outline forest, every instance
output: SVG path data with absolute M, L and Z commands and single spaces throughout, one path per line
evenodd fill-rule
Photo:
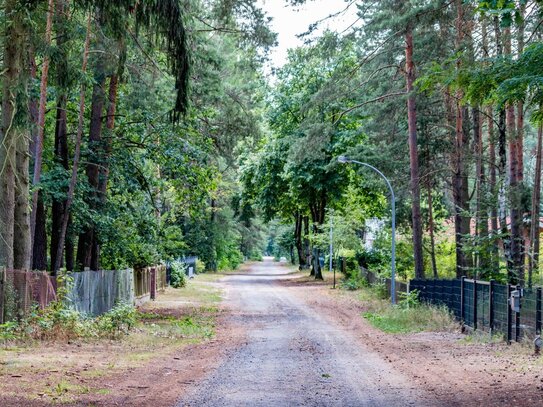
M 429 0 L 337 1 L 337 13 L 308 27 L 303 46 L 289 50 L 286 65 L 269 71 L 269 52 L 277 40 L 259 0 L 0 0 L 2 97 L 0 135 L 0 268 L 23 270 L 110 270 L 151 265 L 185 256 L 198 256 L 210 271 L 233 269 L 247 259 L 258 259 L 264 252 L 296 262 L 318 279 L 322 278 L 321 258 L 328 251 L 329 225 L 334 225 L 334 256 L 345 258 L 349 267 L 363 266 L 383 276 L 390 275 L 390 196 L 381 178 L 364 168 L 337 162 L 342 154 L 373 165 L 387 176 L 395 190 L 398 221 L 398 273 L 401 278 L 468 276 L 530 286 L 543 281 L 540 270 L 543 50 L 542 35 L 543 1 Z M 340 33 L 322 28 L 326 21 L 355 8 L 357 19 Z M 384 221 L 371 250 L 363 245 L 367 221 L 377 218 Z M 297 7 L 309 0 L 281 0 L 285 7 Z

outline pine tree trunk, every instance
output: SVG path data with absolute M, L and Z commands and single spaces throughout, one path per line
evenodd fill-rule
M 37 187 L 40 182 L 41 176 L 44 138 L 45 124 L 45 112 L 47 100 L 47 85 L 49 74 L 49 65 L 50 59 L 47 53 L 43 59 L 40 87 L 40 96 L 38 114 L 38 136 L 34 144 L 35 151 L 34 158 L 33 184 L 34 190 L 32 194 L 32 203 L 30 224 L 32 248 L 35 237 L 36 229 L 36 219 L 38 208 L 38 193 L 39 191 Z M 49 47 L 51 43 L 52 28 L 52 24 L 54 9 L 54 0 L 49 0 L 46 20 L 45 41 L 46 46 Z
M 539 272 L 539 260 L 540 238 L 540 208 L 541 186 L 542 153 L 543 135 L 543 128 L 541 123 L 538 128 L 538 132 L 536 152 L 536 157 L 533 192 L 531 210 L 530 239 L 531 247 L 528 268 L 528 287 L 532 288 L 533 280 L 533 274 Z
M 57 99 L 56 110 L 55 135 L 54 148 L 55 161 L 63 167 L 68 173 L 69 169 L 69 158 L 67 128 L 67 97 L 68 55 L 65 48 L 68 34 L 66 28 L 67 17 L 66 12 L 67 4 L 67 0 L 59 0 L 57 3 L 57 10 L 55 15 L 56 37 L 56 42 L 58 53 L 56 64 L 56 82 L 59 92 Z M 59 199 L 53 196 L 52 198 L 51 219 L 51 240 L 50 253 L 51 269 L 56 263 L 56 257 L 64 216 L 70 216 L 66 211 L 66 199 Z M 73 270 L 73 261 L 70 268 L 66 261 L 65 265 L 68 270 Z M 66 240 L 66 245 L 73 240 L 70 235 Z M 71 252 L 66 246 L 66 257 Z M 71 223 L 69 220 L 68 225 L 68 230 Z M 63 263 L 61 260 L 61 267 Z
M 87 160 L 86 173 L 91 190 L 87 204 L 91 210 L 95 209 L 100 196 L 99 185 L 99 179 L 100 169 L 103 159 L 102 130 L 104 106 L 105 106 L 105 92 L 104 92 L 106 80 L 105 65 L 101 55 L 96 62 L 94 75 L 95 81 L 92 94 L 89 136 L 89 147 L 90 155 Z M 78 241 L 77 260 L 78 268 L 82 270 L 88 268 L 95 270 L 99 269 L 98 264 L 96 234 L 95 226 L 91 221 L 91 224 L 85 225 Z M 100 40 L 97 48 L 102 49 L 103 45 Z
M 82 139 L 84 124 L 85 98 L 85 83 L 83 82 L 81 86 L 79 106 L 79 115 L 77 133 L 75 143 L 75 147 L 72 171 L 65 208 L 65 213 L 69 215 L 73 200 L 77 179 L 78 166 L 80 158 L 81 143 Z M 57 248 L 56 261 L 53 268 L 54 272 L 59 271 L 63 255 L 67 229 L 70 216 L 64 216 L 60 232 Z M 91 16 L 89 15 L 83 56 L 82 73 L 85 74 L 87 67 L 90 42 L 90 38 Z M 67 264 L 68 262 L 68 253 L 67 255 Z
M 491 260 L 490 269 L 493 273 L 497 273 L 499 269 L 499 240 L 497 237 L 499 233 L 498 222 L 498 207 L 497 200 L 498 192 L 496 187 L 497 183 L 496 170 L 497 166 L 496 161 L 496 152 L 494 128 L 493 108 L 490 105 L 487 110 L 488 150 L 489 148 L 489 189 L 491 197 L 491 203 L 489 203 L 490 223 L 490 233 L 492 237 L 490 244 Z
M 526 246 L 527 238 L 523 220 L 524 216 L 524 208 L 522 204 L 522 197 L 524 190 L 524 158 L 523 154 L 524 150 L 524 110 L 523 101 L 517 102 L 516 123 L 516 137 L 517 143 L 516 147 L 517 157 L 517 178 L 519 201 L 520 220 L 519 261 L 520 273 L 519 278 L 524 285 L 525 276 L 526 254 Z M 517 49 L 519 58 L 524 50 L 524 37 L 525 27 L 524 18 L 526 5 L 521 1 L 519 9 L 520 15 L 517 33 Z
M 29 160 L 30 120 L 28 108 L 28 81 L 30 72 L 27 53 L 29 35 L 26 29 L 25 21 L 27 14 L 26 5 L 21 5 L 15 0 L 7 0 L 4 4 L 4 15 L 10 16 L 3 29 L 4 41 L 3 66 L 2 127 L 0 133 L 0 162 L 2 166 L 0 170 L 0 265 L 10 268 L 29 269 L 31 253 L 30 242 L 30 223 L 28 207 L 29 187 Z
M 47 245 L 46 222 L 46 213 L 44 204 L 42 191 L 40 191 L 38 195 L 35 229 L 35 234 L 33 247 L 32 268 L 35 270 L 47 271 Z
M 469 144 L 467 141 L 467 134 L 464 130 L 464 121 L 467 120 L 467 108 L 462 105 L 463 93 L 460 89 L 456 91 L 455 99 L 456 103 L 455 126 L 455 146 L 453 156 L 453 198 L 455 206 L 455 230 L 456 252 L 456 275 L 459 278 L 467 273 L 470 264 L 465 253 L 465 244 L 466 236 L 470 233 L 469 198 L 465 153 Z M 457 32 L 456 43 L 456 47 L 459 52 L 463 48 L 464 34 L 464 12 L 462 0 L 456 0 L 457 14 L 456 28 Z M 456 64 L 459 71 L 461 67 L 461 60 L 459 58 Z
M 419 164 L 417 139 L 415 95 L 413 91 L 413 84 L 415 80 L 415 69 L 413 59 L 413 40 L 412 29 L 408 26 L 405 36 L 406 46 L 405 50 L 406 56 L 406 88 L 408 95 L 407 103 L 408 113 L 408 122 L 410 162 L 412 211 L 413 244 L 415 268 L 415 278 L 419 279 L 424 278 L 424 271 L 422 241 L 422 225 L 420 203 Z
M 522 213 L 521 190 L 519 182 L 519 168 L 518 135 L 516 129 L 515 109 L 513 104 L 506 105 L 506 125 L 509 141 L 509 155 L 510 159 L 509 170 L 509 192 L 510 214 L 510 227 L 511 231 L 510 248 L 511 261 L 508 270 L 508 281 L 512 284 L 524 284 L 524 273 L 521 252 L 523 236 L 522 231 Z M 511 55 L 511 37 L 510 28 L 505 29 L 505 43 L 504 47 L 505 55 Z
M 430 179 L 427 184 L 428 204 L 428 229 L 430 240 L 430 252 L 433 275 L 436 280 L 438 277 L 438 272 L 436 259 L 435 244 L 434 228 L 435 228 L 434 224 L 433 207 L 432 191 L 432 187 Z

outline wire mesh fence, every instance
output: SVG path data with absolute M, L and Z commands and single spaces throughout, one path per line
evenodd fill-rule
M 79 312 L 94 316 L 102 314 L 110 310 L 117 304 L 122 302 L 132 304 L 134 303 L 134 273 L 132 269 L 127 270 L 99 271 L 87 271 L 71 273 L 67 281 L 67 299 L 70 306 Z
M 409 286 L 410 291 L 417 290 L 421 301 L 436 305 L 446 305 L 463 324 L 474 329 L 503 334 L 508 341 L 514 340 L 519 341 L 525 338 L 533 338 L 541 333 L 541 327 L 542 291 L 541 287 L 521 290 L 521 287 L 497 284 L 493 281 L 480 281 L 463 278 L 452 280 L 433 280 L 415 279 L 410 281 Z M 521 292 L 520 305 L 519 310 L 514 310 L 510 305 L 509 299 L 513 291 Z
M 74 309 L 82 313 L 94 316 L 102 314 L 110 310 L 117 304 L 121 302 L 139 305 L 151 298 L 156 298 L 157 293 L 165 290 L 167 286 L 167 270 L 164 264 L 137 270 L 87 271 L 70 273 L 57 282 L 57 277 L 51 276 L 45 272 L 32 272 L 17 270 L 0 270 L 0 323 L 21 318 L 30 311 L 33 306 L 45 307 L 57 298 L 57 285 L 61 284 L 65 287 L 67 304 Z
M 31 272 L 19 270 L 0 270 L 0 323 L 10 320 L 18 319 L 29 311 L 34 304 L 43 308 L 56 299 L 56 279 L 43 272 Z

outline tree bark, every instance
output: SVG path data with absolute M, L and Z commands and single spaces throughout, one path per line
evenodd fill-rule
M 304 253 L 304 249 L 302 240 L 303 224 L 303 217 L 299 211 L 295 213 L 295 227 L 294 236 L 295 244 L 298 256 L 299 264 L 299 269 L 306 269 L 306 259 Z
M 458 278 L 464 275 L 468 272 L 468 261 L 465 252 L 465 245 L 466 237 L 470 232 L 470 226 L 469 207 L 467 189 L 467 179 L 465 157 L 465 152 L 467 144 L 467 135 L 464 131 L 464 124 L 466 108 L 461 103 L 463 96 L 463 92 L 459 89 L 456 93 L 455 98 L 456 102 L 455 129 L 455 146 L 453 156 L 453 198 L 455 206 L 455 229 L 456 251 L 456 274 Z M 462 49 L 464 38 L 464 12 L 462 0 L 456 0 L 457 14 L 456 28 L 457 32 L 456 43 L 456 47 L 458 51 Z M 459 58 L 456 64 L 459 71 L 461 67 L 461 60 Z
M 31 136 L 29 128 L 28 93 L 29 65 L 26 61 L 29 35 L 25 22 L 28 10 L 16 0 L 6 0 L 4 4 L 4 14 L 10 18 L 5 22 L 3 33 L 4 37 L 3 66 L 2 124 L 0 134 L 0 265 L 12 269 L 29 269 L 31 252 L 30 239 L 30 226 L 28 208 L 29 184 L 29 141 Z
M 506 106 L 506 127 L 509 139 L 509 155 L 510 159 L 509 170 L 509 192 L 511 237 L 510 242 L 510 255 L 511 261 L 508 270 L 508 281 L 512 284 L 524 284 L 524 271 L 521 252 L 522 250 L 522 211 L 521 190 L 519 182 L 519 156 L 522 152 L 518 152 L 519 143 L 516 129 L 515 108 L 511 103 Z M 510 28 L 506 28 L 504 46 L 505 55 L 511 55 L 511 35 Z
M 67 0 L 59 0 L 57 3 L 57 10 L 55 16 L 56 34 L 57 32 L 56 43 L 58 50 L 58 58 L 56 62 L 56 82 L 59 92 L 56 105 L 56 112 L 54 154 L 56 163 L 60 164 L 68 173 L 69 169 L 69 154 L 67 130 L 67 92 L 69 86 L 67 82 L 68 72 L 68 56 L 66 48 L 67 37 L 68 33 L 65 25 L 67 20 Z M 52 270 L 56 262 L 56 257 L 64 216 L 70 216 L 66 211 L 66 199 L 59 199 L 53 196 L 52 198 L 51 219 L 51 231 L 50 262 Z M 73 258 L 73 247 L 68 247 L 73 245 L 71 236 L 67 236 L 65 252 L 67 257 L 71 254 Z M 70 268 L 67 259 L 65 265 L 68 270 L 73 270 L 73 260 Z M 68 230 L 71 223 L 69 220 L 68 225 Z
M 422 221 L 420 203 L 419 164 L 417 139 L 415 95 L 413 89 L 413 84 L 416 78 L 413 56 L 413 36 L 411 27 L 407 27 L 405 38 L 406 46 L 405 50 L 406 56 L 406 90 L 408 94 L 407 104 L 408 112 L 408 133 L 410 160 L 411 191 L 412 205 L 412 216 L 413 244 L 415 268 L 415 278 L 421 279 L 424 278 L 424 270 L 422 240 Z
M 303 249 L 305 261 L 304 259 L 304 261 L 306 268 L 309 266 L 309 260 L 311 256 L 310 248 L 309 233 L 309 217 L 307 216 L 302 216 L 303 226 L 303 243 L 304 251 Z
M 36 270 L 47 271 L 47 245 L 46 222 L 46 213 L 43 198 L 43 192 L 39 191 L 36 211 L 35 235 L 33 245 L 32 268 Z
M 493 109 L 490 105 L 487 110 L 487 121 L 489 160 L 489 188 L 491 199 L 489 204 L 490 222 L 490 233 L 492 238 L 490 244 L 491 259 L 490 268 L 492 272 L 497 272 L 499 269 L 499 241 L 498 237 L 499 232 L 498 223 L 498 208 L 497 199 L 498 195 L 496 170 L 497 166 L 496 161 L 496 150 L 494 124 Z
M 31 217 L 30 221 L 31 239 L 32 248 L 35 239 L 36 227 L 36 219 L 38 208 L 38 187 L 41 177 L 43 150 L 45 123 L 45 112 L 47 100 L 47 85 L 49 74 L 49 65 L 50 59 L 48 54 L 46 53 L 43 60 L 40 87 L 40 94 L 38 114 L 38 135 L 34 144 L 35 151 L 34 156 L 33 187 Z M 52 28 L 52 24 L 55 4 L 54 0 L 49 0 L 46 20 L 45 41 L 46 46 L 49 47 L 51 43 Z
M 543 129 L 542 124 L 539 124 L 538 129 L 535 170 L 531 210 L 530 237 L 531 248 L 529 257 L 528 272 L 528 287 L 532 288 L 533 280 L 533 274 L 539 272 L 539 260 L 540 238 L 540 208 L 541 186 L 542 153 L 543 133 Z
M 427 183 L 428 205 L 428 229 L 430 240 L 430 252 L 433 275 L 436 280 L 438 277 L 438 272 L 436 259 L 435 246 L 434 225 L 433 208 L 432 187 L 431 182 L 429 179 Z
M 89 148 L 90 154 L 87 161 L 86 170 L 87 177 L 91 191 L 87 200 L 87 204 L 91 210 L 96 209 L 98 203 L 100 198 L 99 183 L 100 166 L 103 160 L 102 128 L 103 122 L 103 114 L 105 103 L 105 92 L 106 76 L 104 59 L 101 54 L 97 59 L 94 70 L 95 83 L 93 89 L 91 104 L 89 135 Z M 78 268 L 82 270 L 88 268 L 94 270 L 98 270 L 98 264 L 99 260 L 97 254 L 96 231 L 95 226 L 92 222 L 83 227 L 83 232 L 79 235 L 77 255 L 77 260 Z M 99 51 L 104 49 L 102 34 L 99 34 L 99 38 L 97 47 Z M 100 20 L 97 27 L 100 31 L 101 22 Z
M 85 99 L 85 84 L 84 81 L 81 85 L 79 107 L 79 115 L 77 133 L 75 143 L 74 159 L 73 160 L 72 171 L 65 208 L 66 215 L 70 213 L 71 206 L 73 202 L 74 193 L 77 181 L 77 176 L 81 145 L 84 123 Z M 59 270 L 62 258 L 68 223 L 70 216 L 64 216 L 57 247 L 56 261 L 52 270 L 55 272 Z M 87 68 L 90 40 L 91 17 L 89 14 L 84 50 L 82 68 L 82 73 L 85 74 Z

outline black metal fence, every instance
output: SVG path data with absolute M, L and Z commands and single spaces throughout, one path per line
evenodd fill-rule
M 523 338 L 533 338 L 541 333 L 542 319 L 542 288 L 522 289 L 523 294 L 520 300 L 520 310 L 516 313 L 510 306 L 509 299 L 513 290 L 520 290 L 520 286 L 515 286 L 498 284 L 493 281 L 482 281 L 463 278 L 452 280 L 423 280 L 419 279 L 411 280 L 409 284 L 409 291 L 417 290 L 421 301 L 436 305 L 443 305 L 447 307 L 454 313 L 455 317 L 473 329 L 487 331 L 491 333 L 502 333 L 509 343 L 513 340 L 519 341 Z

